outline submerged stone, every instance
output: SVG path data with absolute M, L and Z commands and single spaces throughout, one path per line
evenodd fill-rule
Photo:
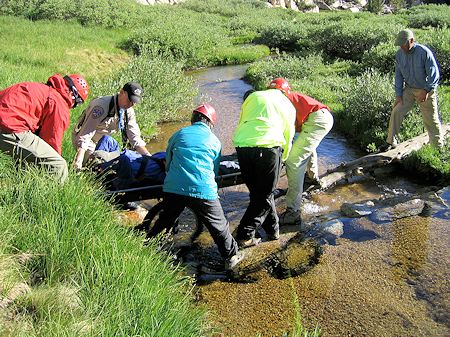
M 424 201 L 420 199 L 413 199 L 407 201 L 395 204 L 395 205 L 382 208 L 379 209 L 374 212 L 372 219 L 377 222 L 390 221 L 397 219 L 413 216 L 421 214 L 424 209 L 425 205 Z
M 374 202 L 370 201 L 367 202 L 362 204 L 358 203 L 357 204 L 343 203 L 341 206 L 340 210 L 343 215 L 349 217 L 360 217 L 369 215 L 373 212 Z

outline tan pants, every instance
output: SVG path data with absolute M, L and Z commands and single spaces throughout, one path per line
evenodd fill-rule
M 316 150 L 322 140 L 329 132 L 333 126 L 334 120 L 331 112 L 326 109 L 322 109 L 310 114 L 302 126 L 302 130 L 294 142 L 290 153 L 285 163 L 288 180 L 288 191 L 286 197 L 286 201 L 287 207 L 295 211 L 300 210 L 303 190 L 305 173 L 309 164 L 313 175 L 318 178 L 317 166 L 317 154 Z
M 32 163 L 44 168 L 57 177 L 62 182 L 68 177 L 68 169 L 66 161 L 47 143 L 39 137 L 30 131 L 21 133 L 14 133 L 8 134 L 4 133 L 0 133 L 0 151 L 1 151 L 9 155 L 20 164 L 27 163 Z
M 426 101 L 424 102 L 418 102 L 417 98 L 422 89 L 416 89 L 406 86 L 403 92 L 403 104 L 397 104 L 392 110 L 389 123 L 388 135 L 386 141 L 390 144 L 397 145 L 397 135 L 399 134 L 402 121 L 413 106 L 416 100 L 419 106 L 424 124 L 429 136 L 429 143 L 436 147 L 442 147 L 444 143 L 442 128 L 439 117 L 437 101 L 437 96 L 435 91 L 430 92 Z

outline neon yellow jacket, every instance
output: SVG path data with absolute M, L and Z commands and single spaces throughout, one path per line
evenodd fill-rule
M 253 93 L 247 97 L 242 106 L 239 122 L 233 136 L 233 143 L 235 147 L 258 147 L 269 148 L 279 146 L 283 147 L 283 155 L 282 159 L 286 160 L 290 151 L 293 137 L 295 133 L 295 124 L 296 112 L 294 106 L 284 94 L 280 90 L 274 89 L 259 91 Z

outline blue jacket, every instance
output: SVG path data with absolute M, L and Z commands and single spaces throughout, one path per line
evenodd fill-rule
M 221 153 L 221 144 L 219 140 L 207 125 L 201 122 L 197 122 L 189 126 L 185 127 L 173 134 L 169 140 L 167 149 L 166 166 L 167 175 L 164 182 L 163 191 L 176 194 L 188 196 L 201 199 L 213 200 L 218 198 L 218 188 L 215 179 L 219 169 Z
M 395 92 L 398 97 L 403 96 L 403 89 L 405 84 L 413 88 L 424 89 L 428 92 L 435 90 L 438 84 L 440 75 L 436 60 L 430 49 L 423 45 L 416 43 L 415 44 L 409 53 L 405 53 L 403 50 L 399 49 L 396 54 L 396 58 L 395 62 L 396 66 L 395 77 Z

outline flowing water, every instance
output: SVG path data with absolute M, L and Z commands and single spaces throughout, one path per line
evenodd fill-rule
M 282 336 L 286 333 L 294 331 L 300 322 L 309 329 L 320 327 L 323 336 L 450 336 L 450 260 L 449 256 L 450 190 L 446 189 L 432 202 L 427 215 L 413 216 L 393 221 L 377 221 L 371 217 L 345 218 L 339 212 L 342 203 L 358 203 L 385 197 L 417 194 L 429 188 L 410 178 L 393 172 L 374 179 L 362 179 L 335 187 L 327 191 L 305 196 L 302 207 L 305 225 L 337 219 L 343 224 L 343 233 L 334 240 L 323 243 L 323 252 L 317 265 L 303 275 L 280 280 L 262 271 L 254 283 L 228 282 L 220 277 L 206 277 L 196 286 L 198 301 L 209 309 L 211 325 L 217 327 L 217 336 Z M 201 94 L 199 101 L 210 101 L 218 112 L 218 122 L 214 131 L 222 142 L 224 155 L 234 152 L 231 137 L 238 120 L 242 96 L 251 86 L 241 80 L 246 66 L 228 66 L 201 70 L 193 74 L 197 80 Z M 320 175 L 343 162 L 357 158 L 364 154 L 347 143 L 345 139 L 332 131 L 318 147 Z M 238 225 L 248 203 L 248 192 L 243 184 L 219 190 L 221 201 L 232 230 Z M 169 136 L 187 122 L 161 126 L 163 137 L 148 146 L 151 151 L 164 150 Z M 299 228 L 282 228 L 282 237 L 279 242 L 262 243 L 258 249 L 269 251 L 296 233 Z M 276 201 L 280 212 L 284 209 L 284 197 Z M 279 185 L 283 188 L 287 187 L 286 177 L 281 177 Z M 204 244 L 214 250 L 211 240 L 206 238 Z

